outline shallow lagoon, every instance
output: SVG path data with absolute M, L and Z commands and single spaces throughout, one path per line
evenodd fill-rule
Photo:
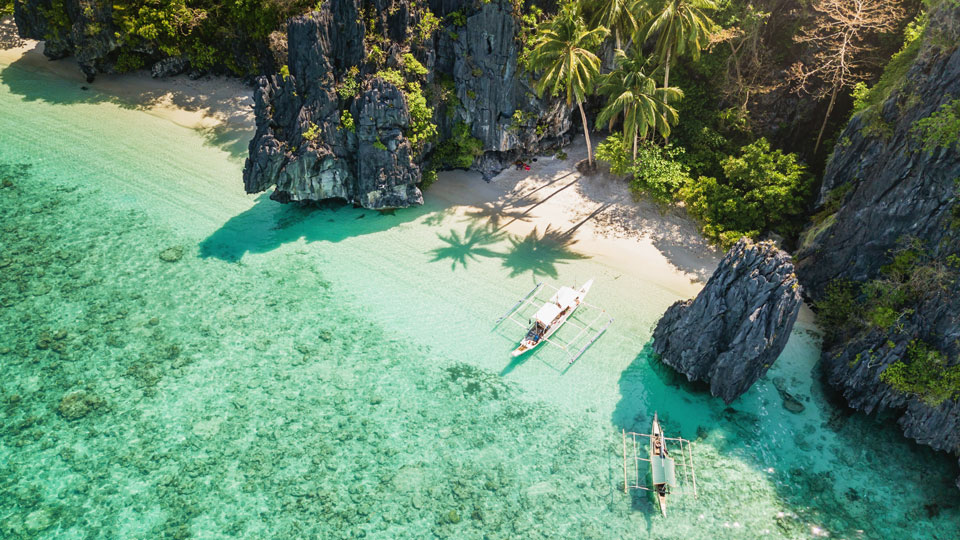
M 955 462 L 904 440 L 893 427 L 829 404 L 811 374 L 818 351 L 815 329 L 801 323 L 772 373 L 729 408 L 657 366 L 646 351 L 653 324 L 678 293 L 578 253 L 574 244 L 490 232 L 482 215 L 467 219 L 436 205 L 388 214 L 346 208 L 296 209 L 242 193 L 237 142 L 192 131 L 56 79 L 8 65 L 0 71 L 0 182 L 0 260 L 0 536 L 15 538 L 353 538 L 621 538 L 638 535 L 659 538 L 956 538 L 960 521 Z M 512 364 L 508 355 L 519 331 L 491 323 L 537 281 L 580 282 L 596 277 L 591 299 L 617 318 L 610 331 L 573 366 L 547 350 Z M 700 499 L 677 502 L 668 521 L 658 516 L 645 496 L 622 494 L 621 428 L 643 430 L 657 410 L 669 434 L 694 439 Z M 785 410 L 774 382 L 801 398 L 806 408 L 800 415 Z

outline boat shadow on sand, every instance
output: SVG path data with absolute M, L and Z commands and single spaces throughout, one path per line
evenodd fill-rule
M 342 201 L 327 201 L 315 204 L 280 204 L 269 199 L 268 194 L 262 194 L 252 208 L 235 216 L 199 244 L 199 257 L 204 258 L 215 258 L 235 263 L 248 254 L 256 254 L 269 252 L 285 244 L 302 240 L 309 243 L 318 241 L 339 242 L 347 238 L 380 232 L 417 218 L 430 211 L 422 207 L 405 209 L 401 211 L 386 210 L 380 211 L 356 208 Z

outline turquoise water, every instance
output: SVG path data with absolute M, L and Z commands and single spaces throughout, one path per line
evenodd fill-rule
M 525 238 L 490 231 L 483 216 L 465 218 L 435 205 L 387 214 L 347 208 L 298 209 L 242 193 L 237 145 L 178 126 L 95 93 L 15 66 L 0 68 L 0 183 L 0 346 L 0 536 L 7 538 L 754 538 L 957 538 L 960 496 L 952 485 L 958 469 L 951 459 L 903 440 L 891 422 L 853 415 L 827 398 L 811 374 L 819 347 L 814 329 L 799 323 L 784 354 L 765 379 L 729 408 L 659 367 L 648 354 L 652 326 L 678 293 L 586 256 L 541 231 Z M 571 368 L 556 352 L 541 351 L 518 363 L 508 361 L 519 329 L 491 323 L 536 281 L 580 282 L 597 278 L 590 298 L 617 318 L 610 331 Z M 622 494 L 621 428 L 644 430 L 657 410 L 668 433 L 694 439 L 699 499 L 674 497 L 669 520 L 658 516 L 646 496 Z M 774 381 L 805 403 L 802 414 L 785 410 Z

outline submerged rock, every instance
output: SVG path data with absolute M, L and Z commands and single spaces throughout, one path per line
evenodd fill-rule
M 689 380 L 708 381 L 712 395 L 720 397 L 728 404 L 741 395 L 768 370 L 784 348 L 802 304 L 800 288 L 789 256 L 770 242 L 755 243 L 743 237 L 726 255 L 700 294 L 693 300 L 679 301 L 669 308 L 659 322 L 654 332 L 653 348 L 664 363 L 685 374 Z
M 84 391 L 74 391 L 64 396 L 59 404 L 58 411 L 62 417 L 68 420 L 75 420 L 86 416 L 103 404 L 101 399 Z
M 179 261 L 182 257 L 184 252 L 183 247 L 179 246 L 176 246 L 165 249 L 159 253 L 159 257 L 162 261 L 167 262 L 175 262 Z

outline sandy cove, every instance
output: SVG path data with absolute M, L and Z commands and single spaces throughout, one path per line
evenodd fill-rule
M 425 195 L 428 200 L 441 201 L 450 213 L 482 219 L 491 227 L 525 237 L 535 230 L 543 242 L 558 243 L 637 278 L 659 284 L 682 297 L 693 297 L 715 268 L 720 254 L 699 234 L 697 225 L 680 208 L 659 206 L 647 199 L 634 197 L 624 180 L 602 171 L 585 177 L 576 170 L 575 164 L 586 157 L 586 144 L 579 135 L 566 150 L 567 160 L 539 156 L 529 171 L 509 168 L 487 183 L 476 172 L 444 171 Z M 241 155 L 255 129 L 250 90 L 238 80 L 222 77 L 203 77 L 194 81 L 184 76 L 154 80 L 146 70 L 122 75 L 100 75 L 89 84 L 71 58 L 52 62 L 42 55 L 42 43 L 17 38 L 10 17 L 0 20 L 0 66 L 12 65 L 23 70 L 47 73 L 89 88 L 93 99 L 104 99 L 154 115 L 220 140 L 234 152 Z M 240 189 L 240 178 L 232 188 Z

